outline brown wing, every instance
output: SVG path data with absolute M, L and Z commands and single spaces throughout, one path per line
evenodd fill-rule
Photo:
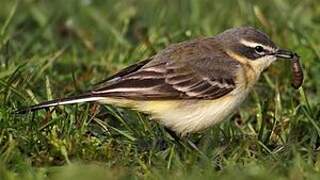
M 131 99 L 143 100 L 148 99 L 163 99 L 167 100 L 172 99 L 216 99 L 232 91 L 235 87 L 235 81 L 234 72 L 238 67 L 238 63 L 230 58 L 222 51 L 217 48 L 212 44 L 197 40 L 195 41 L 175 45 L 168 48 L 156 55 L 152 60 L 147 62 L 146 64 L 127 73 L 119 72 L 121 75 L 109 80 L 105 86 L 92 91 L 92 94 L 100 96 L 117 97 L 123 97 Z

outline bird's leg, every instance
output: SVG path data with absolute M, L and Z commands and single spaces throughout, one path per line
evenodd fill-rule
M 182 147 L 188 148 L 190 151 L 190 147 L 188 147 L 188 144 L 185 138 L 180 137 L 180 136 L 170 129 L 166 127 L 164 127 L 164 130 L 171 136 L 170 140 L 172 138 L 174 143 Z M 164 139 L 159 139 L 157 143 L 161 146 L 163 147 L 166 142 Z
M 187 135 L 183 137 L 181 137 L 175 133 L 175 132 L 170 129 L 165 127 L 165 129 L 178 144 L 186 148 L 191 151 L 191 150 L 195 150 L 202 156 L 206 157 L 202 151 L 197 147 L 197 145 L 192 142 L 188 137 L 188 135 Z
M 181 138 L 181 137 L 176 134 L 175 132 L 170 129 L 166 127 L 164 128 L 167 133 L 177 142 L 180 142 Z

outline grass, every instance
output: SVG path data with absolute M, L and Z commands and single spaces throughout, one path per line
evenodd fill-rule
M 320 4 L 313 0 L 288 0 L 278 1 L 228 0 L 224 1 L 194 0 L 183 1 L 155 0 L 126 1 L 112 0 L 105 1 L 83 0 L 54 1 L 36 0 L 1 0 L 0 13 L 0 179 L 88 179 L 94 177 L 98 179 L 163 179 L 167 178 L 190 179 L 196 178 L 205 179 L 219 178 L 224 179 L 320 179 L 320 156 L 319 152 L 320 134 Z M 195 134 L 189 137 L 190 141 L 197 144 L 198 150 L 184 142 L 180 144 L 173 140 L 163 127 L 152 121 L 144 114 L 107 105 L 88 104 L 60 107 L 51 113 L 41 111 L 25 115 L 16 115 L 11 112 L 20 107 L 55 98 L 76 94 L 86 90 L 113 73 L 128 65 L 152 55 L 169 44 L 202 36 L 211 36 L 228 28 L 243 25 L 248 25 L 257 27 L 268 33 L 279 46 L 296 51 L 302 58 L 305 76 L 303 88 L 295 91 L 290 85 L 290 70 L 288 62 L 278 61 L 264 73 L 253 92 L 238 112 L 222 123 L 201 134 Z

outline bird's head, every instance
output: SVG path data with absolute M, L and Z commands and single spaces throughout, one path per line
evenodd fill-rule
M 253 67 L 258 69 L 262 71 L 278 58 L 292 59 L 294 53 L 288 50 L 281 49 L 277 47 L 273 41 L 264 33 L 251 27 L 242 27 L 230 29 L 216 36 L 216 38 L 223 47 L 228 53 L 231 57 L 232 56 L 243 63 L 247 63 L 252 64 Z

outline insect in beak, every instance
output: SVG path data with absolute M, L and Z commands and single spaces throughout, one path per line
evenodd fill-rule
M 291 60 L 291 66 L 292 76 L 293 76 L 291 85 L 296 89 L 297 89 L 302 85 L 304 77 L 302 67 L 300 63 L 300 58 L 295 52 Z
M 275 56 L 278 58 L 288 59 L 291 60 L 292 81 L 292 83 L 291 83 L 294 88 L 297 89 L 302 85 L 304 77 L 302 67 L 300 63 L 300 56 L 299 58 L 298 54 L 294 53 L 291 51 L 283 49 L 280 49 L 276 51 Z

